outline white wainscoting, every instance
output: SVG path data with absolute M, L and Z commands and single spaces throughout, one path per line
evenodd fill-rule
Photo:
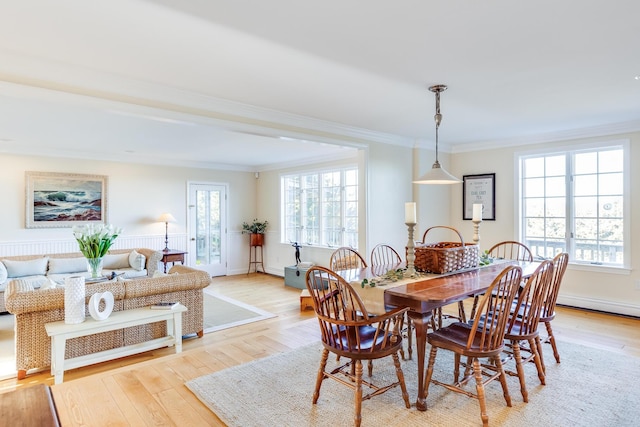
M 0 256 L 13 256 L 64 253 L 79 252 L 78 244 L 74 238 L 69 239 L 51 240 L 41 240 L 10 242 L 0 242 Z M 118 236 L 111 249 L 148 248 L 162 250 L 165 245 L 165 234 L 160 235 L 136 235 L 138 236 L 124 235 Z M 169 235 L 169 247 L 173 249 L 186 250 L 186 234 Z

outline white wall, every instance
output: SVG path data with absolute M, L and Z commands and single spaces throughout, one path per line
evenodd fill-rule
M 585 267 L 580 268 L 570 265 L 563 281 L 558 302 L 562 304 L 637 316 L 640 316 L 640 290 L 636 289 L 635 282 L 640 281 L 640 273 L 637 269 L 640 259 L 640 239 L 635 238 L 640 231 L 640 217 L 637 213 L 640 209 L 640 171 L 633 166 L 640 164 L 640 132 L 626 135 L 619 135 L 570 141 L 554 142 L 532 146 L 504 147 L 498 149 L 456 154 L 452 156 L 452 173 L 459 177 L 471 174 L 496 173 L 496 221 L 482 221 L 480 229 L 481 240 L 480 244 L 481 250 L 487 249 L 499 241 L 517 239 L 515 228 L 515 196 L 516 190 L 514 153 L 530 149 L 541 149 L 588 142 L 628 139 L 631 141 L 630 147 L 631 217 L 630 221 L 631 249 L 631 271 L 615 273 L 610 270 Z M 458 185 L 451 190 L 451 222 L 457 229 L 472 230 L 472 221 L 462 221 L 462 186 Z
M 2 185 L 3 207 L 0 211 L 0 255 L 4 255 L 1 248 L 27 241 L 73 240 L 70 228 L 25 229 L 25 171 L 73 173 L 104 175 L 108 176 L 108 221 L 124 229 L 124 233 L 114 243 L 115 248 L 134 237 L 139 238 L 153 236 L 157 242 L 155 248 L 160 249 L 164 247 L 165 225 L 154 220 L 163 212 L 172 212 L 178 223 L 169 224 L 170 246 L 181 250 L 187 248 L 187 181 L 229 183 L 228 209 L 229 227 L 229 270 L 246 269 L 247 254 L 240 235 L 242 221 L 256 215 L 256 185 L 253 173 L 211 170 L 190 168 L 107 162 L 99 161 L 0 154 L 0 181 Z

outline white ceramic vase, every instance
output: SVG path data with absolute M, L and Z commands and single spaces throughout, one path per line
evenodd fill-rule
M 64 298 L 65 316 L 65 324 L 77 324 L 85 321 L 85 299 L 86 295 L 85 280 L 84 276 L 73 276 L 65 278 L 65 294 Z
M 89 306 L 88 306 L 91 317 L 98 321 L 107 319 L 113 310 L 114 306 L 114 296 L 110 291 L 106 291 L 102 293 L 96 293 L 92 295 L 89 301 Z M 103 310 L 100 310 L 100 306 L 103 301 Z

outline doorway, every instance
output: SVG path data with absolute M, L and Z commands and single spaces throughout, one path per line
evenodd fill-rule
M 210 183 L 188 183 L 188 219 L 189 241 L 189 262 L 192 267 L 206 271 L 212 276 L 223 276 L 227 274 L 227 228 L 226 224 L 227 198 L 227 185 Z

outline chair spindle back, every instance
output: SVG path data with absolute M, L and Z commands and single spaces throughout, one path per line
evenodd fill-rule
M 477 309 L 478 314 L 474 320 L 471 333 L 469 335 L 466 348 L 470 349 L 473 344 L 475 348 L 479 347 L 480 351 L 489 352 L 503 347 L 504 337 L 511 307 L 518 291 L 522 275 L 522 268 L 515 266 L 508 266 L 496 277 L 480 300 Z
M 489 256 L 500 259 L 506 259 L 533 262 L 533 257 L 529 248 L 525 245 L 516 241 L 503 241 L 493 246 L 489 251 Z
M 334 271 L 344 270 L 358 268 L 363 268 L 367 267 L 367 263 L 359 253 L 353 249 L 348 247 L 340 247 L 333 252 L 330 258 L 330 269 Z

